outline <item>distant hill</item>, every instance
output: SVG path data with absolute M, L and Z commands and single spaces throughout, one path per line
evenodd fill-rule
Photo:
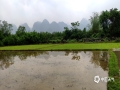
M 84 18 L 80 21 L 79 20 L 80 24 L 78 27 L 79 29 L 83 30 L 84 28 L 88 29 L 88 24 L 90 24 L 90 22 Z M 72 26 L 71 25 L 67 25 L 69 26 L 67 27 L 71 29 Z
M 39 31 L 39 30 L 41 26 L 39 25 L 42 23 L 38 21 L 34 23 L 32 29 L 33 30 Z
M 50 24 L 50 28 L 49 26 L 50 30 L 53 30 L 50 32 L 53 32 L 58 31 L 56 32 L 61 31 L 62 31 L 59 25 L 59 24 L 54 21 Z
M 40 31 L 47 32 L 50 26 L 50 24 L 47 19 L 44 19 L 42 23 L 39 25 L 41 26 Z
M 12 29 L 11 33 L 14 34 L 15 34 L 17 30 L 17 26 L 14 24 L 12 24 Z
M 26 29 L 26 31 L 30 31 L 31 30 L 27 23 L 25 23 L 20 26 L 24 26 Z
M 49 33 L 56 32 L 54 31 L 60 32 L 64 31 L 64 27 L 69 27 L 67 28 L 71 29 L 71 25 L 69 25 L 63 22 L 58 22 L 58 23 L 54 21 L 52 23 L 48 23 L 50 22 L 46 19 L 45 18 L 42 22 L 38 21 L 37 21 L 34 23 L 32 28 L 29 27 L 27 23 L 22 24 L 21 26 L 24 26 L 26 29 L 26 31 L 33 31 L 34 30 L 38 32 L 51 32 Z M 89 21 L 84 18 L 80 21 L 80 26 L 78 28 L 82 30 L 85 28 L 87 28 L 87 26 L 89 23 Z M 15 33 L 17 29 L 16 25 L 13 24 L 13 29 L 12 33 Z
M 88 24 L 90 24 L 90 22 L 84 18 L 80 21 L 80 26 L 78 28 L 82 30 L 85 28 L 87 29 Z
M 64 30 L 64 26 L 65 27 L 69 26 L 65 23 L 63 22 L 56 23 L 54 20 L 52 23 L 49 23 L 47 19 L 44 19 L 42 22 L 38 22 L 38 21 L 33 24 L 33 26 L 32 30 L 34 30 L 40 32 L 47 32 L 45 31 L 50 32 L 60 31 L 60 32 Z
M 68 27 L 68 25 L 67 24 L 63 22 L 59 22 L 58 24 L 60 27 L 61 31 L 64 31 L 64 27 Z

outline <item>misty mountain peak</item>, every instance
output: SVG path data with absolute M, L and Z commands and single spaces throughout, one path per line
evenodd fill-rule
M 12 29 L 11 33 L 14 34 L 15 34 L 15 33 L 17 30 L 17 26 L 14 24 L 12 24 Z
M 70 25 L 69 25 L 63 22 L 64 21 L 58 22 L 58 23 L 54 21 L 52 23 L 48 23 L 50 22 L 46 19 L 45 18 L 42 22 L 38 21 L 34 22 L 32 29 L 33 30 L 37 31 L 38 32 L 47 32 L 45 31 L 50 32 L 60 31 L 58 32 L 64 31 L 64 27 L 66 27 L 70 28 L 72 26 Z M 81 18 L 80 26 L 78 28 L 82 30 L 86 27 L 88 27 L 86 26 L 90 23 L 89 22 L 87 19 L 83 18 L 82 20 Z M 26 29 L 26 31 L 30 31 L 31 30 L 27 23 L 25 23 L 20 26 L 24 26 Z M 13 31 L 17 30 L 16 29 L 15 25 L 14 27 L 15 29 Z
M 68 25 L 67 24 L 63 22 L 59 22 L 58 24 L 63 32 L 64 28 L 64 27 L 68 27 Z
M 38 21 L 37 21 L 34 23 L 42 23 Z
M 46 19 L 44 19 L 42 23 L 48 23 L 50 22 Z
M 58 24 L 66 24 L 63 22 L 58 22 Z
M 58 23 L 54 21 L 50 24 L 56 24 Z
M 23 23 L 25 24 L 21 24 L 22 27 L 23 25 L 26 29 L 26 31 L 30 31 L 31 30 L 27 23 Z
M 87 26 L 89 23 L 89 21 L 87 19 L 83 18 L 82 19 L 80 22 L 80 26 L 78 27 L 82 30 L 85 28 L 87 28 Z
M 88 19 L 87 21 L 84 17 L 81 21 L 83 23 L 88 23 Z
M 28 24 L 26 23 L 21 24 L 24 25 L 28 26 Z

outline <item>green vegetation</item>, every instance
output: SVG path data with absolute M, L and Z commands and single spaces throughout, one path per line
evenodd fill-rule
M 47 44 L 51 43 L 52 44 L 61 43 L 65 43 L 86 42 L 120 42 L 120 11 L 116 8 L 112 9 L 108 10 L 110 11 L 102 11 L 100 15 L 96 12 L 92 14 L 94 15 L 90 17 L 90 25 L 88 25 L 88 31 L 85 27 L 83 30 L 77 28 L 81 24 L 77 21 L 78 22 L 72 22 L 71 24 L 71 28 L 65 27 L 63 32 L 55 32 L 51 33 L 47 32 L 36 32 L 35 30 L 30 32 L 31 31 L 27 32 L 25 28 L 26 27 L 21 26 L 20 25 L 15 34 L 11 34 L 12 26 L 13 25 L 6 22 L 8 21 L 0 21 L 0 46 L 4 46 L 21 45 L 39 44 Z
M 109 66 L 109 77 L 114 77 L 115 81 L 109 81 L 107 85 L 108 90 L 120 90 L 120 78 L 118 65 L 118 61 L 116 56 L 114 52 L 110 51 L 109 52 L 110 56 L 109 61 L 108 68 Z
M 42 44 L 30 45 L 26 45 L 12 46 L 8 46 L 0 47 L 0 50 L 106 50 L 116 48 L 120 48 L 120 43 L 69 43 L 65 44 Z
M 103 29 L 104 34 L 108 37 L 110 38 L 111 37 L 120 37 L 119 34 L 120 36 L 120 10 L 119 12 L 117 8 L 113 8 L 115 9 L 110 9 L 110 11 L 106 11 L 108 10 L 102 12 L 100 16 L 100 23 Z

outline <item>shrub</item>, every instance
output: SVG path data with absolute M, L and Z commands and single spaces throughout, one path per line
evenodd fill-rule
M 114 41 L 116 42 L 120 42 L 120 38 L 118 38 Z
M 77 42 L 76 39 L 71 39 L 73 40 L 67 40 L 67 43 L 73 43 Z
M 0 46 L 4 46 L 4 45 L 2 41 L 0 41 Z

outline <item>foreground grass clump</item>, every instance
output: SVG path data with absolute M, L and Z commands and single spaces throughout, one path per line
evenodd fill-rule
M 120 78 L 118 65 L 118 61 L 116 56 L 114 52 L 110 51 L 109 50 L 109 55 L 110 55 L 108 67 L 109 67 L 109 77 L 114 77 L 114 80 L 116 81 L 109 81 L 107 84 L 107 89 L 110 90 L 120 90 Z
M 120 48 L 120 43 L 68 43 L 64 44 L 44 44 L 30 45 L 25 45 L 11 46 L 0 47 L 0 50 L 98 50 L 96 49 L 101 50 L 106 50 L 116 48 Z

